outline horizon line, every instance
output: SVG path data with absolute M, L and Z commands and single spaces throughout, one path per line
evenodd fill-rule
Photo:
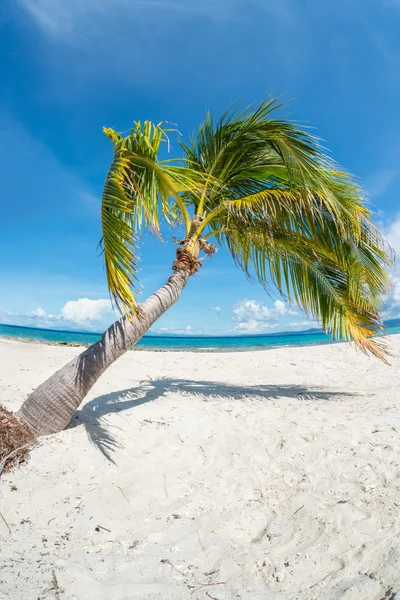
M 171 338 L 175 339 L 202 338 L 240 338 L 249 337 L 253 338 L 262 337 L 278 337 L 282 335 L 290 336 L 299 335 L 321 334 L 330 337 L 329 334 L 319 327 L 315 327 L 297 331 L 287 330 L 277 331 L 273 333 L 258 333 L 206 334 L 175 334 L 171 333 L 145 334 L 142 338 Z M 24 325 L 18 325 L 6 323 L 0 323 L 0 327 L 9 327 L 28 330 L 32 330 L 70 334 L 102 336 L 104 332 L 92 331 L 53 329 Z M 400 318 L 392 318 L 384 322 L 384 325 L 388 326 L 396 321 L 400 321 Z
M 162 334 L 145 334 L 143 338 L 175 338 L 180 338 L 184 339 L 200 337 L 209 338 L 245 337 L 276 337 L 283 334 L 287 335 L 306 334 L 310 332 L 327 335 L 322 328 L 310 328 L 305 330 L 293 331 L 283 330 L 278 332 L 270 333 L 258 333 L 216 334 L 176 334 L 170 333 Z M 103 335 L 104 331 L 100 332 L 94 331 L 68 330 L 53 329 L 24 325 L 18 325 L 6 323 L 0 323 L 0 327 L 9 327 L 28 330 L 33 330 L 49 332 L 84 335 L 94 335 L 99 336 Z

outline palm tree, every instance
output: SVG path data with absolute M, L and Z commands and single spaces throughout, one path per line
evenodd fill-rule
M 216 123 L 210 113 L 188 144 L 180 142 L 184 157 L 179 160 L 159 160 L 161 142 L 168 142 L 169 130 L 149 122 L 136 122 L 129 134 L 123 137 L 112 129 L 103 129 L 113 146 L 114 157 L 105 182 L 102 200 L 102 247 L 109 290 L 122 315 L 103 335 L 100 341 L 94 344 L 43 383 L 27 399 L 16 416 L 37 435 L 59 432 L 66 426 L 85 396 L 107 367 L 134 345 L 163 313 L 176 302 L 188 281 L 201 264 L 200 253 L 211 256 L 217 248 L 210 240 L 227 248 L 236 263 L 251 280 L 257 280 L 266 288 L 275 287 L 283 297 L 320 321 L 324 329 L 335 339 L 353 340 L 356 347 L 385 360 L 385 346 L 378 334 L 384 331 L 378 310 L 389 289 L 389 277 L 385 267 L 393 263 L 391 249 L 371 221 L 371 215 L 353 178 L 324 154 L 317 139 L 293 123 L 277 118 L 278 101 L 270 98 L 257 107 L 229 111 Z M 150 230 L 159 237 L 162 222 L 185 231 L 177 249 L 170 277 L 165 285 L 140 305 L 136 300 L 137 241 L 143 230 Z

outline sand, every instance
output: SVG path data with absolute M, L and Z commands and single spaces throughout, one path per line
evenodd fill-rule
M 233 353 L 174 353 L 130 352 L 109 369 L 98 382 L 66 431 L 43 439 L 26 466 L 0 479 L 0 598 L 16 600 L 159 600 L 248 600 L 309 599 L 374 600 L 400 598 L 400 410 L 399 406 L 400 336 L 390 336 L 391 368 L 342 344 Z M 14 411 L 30 391 L 81 349 L 0 340 L 0 402 Z

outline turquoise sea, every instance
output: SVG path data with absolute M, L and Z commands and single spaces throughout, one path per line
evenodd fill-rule
M 157 350 L 187 350 L 208 351 L 219 350 L 228 351 L 258 349 L 274 346 L 291 346 L 310 345 L 331 343 L 331 339 L 323 333 L 317 330 L 312 330 L 303 332 L 294 332 L 260 335 L 222 336 L 155 336 L 151 335 L 145 336 L 135 346 L 142 349 Z M 70 343 L 91 344 L 101 339 L 101 333 L 96 333 L 65 331 L 32 328 L 0 324 L 0 336 L 41 340 L 62 343 Z M 387 334 L 400 333 L 400 319 L 387 324 Z

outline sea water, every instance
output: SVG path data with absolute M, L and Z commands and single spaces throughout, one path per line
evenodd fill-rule
M 220 336 L 166 336 L 146 335 L 136 344 L 137 348 L 163 351 L 167 350 L 222 351 L 248 350 L 265 348 L 273 346 L 299 346 L 331 343 L 331 339 L 325 333 L 316 331 L 308 332 L 294 332 L 260 335 Z M 0 324 L 0 335 L 12 338 L 21 338 L 54 342 L 64 343 L 93 344 L 101 338 L 101 333 L 80 332 L 42 329 Z M 387 334 L 400 333 L 400 325 L 387 327 Z

